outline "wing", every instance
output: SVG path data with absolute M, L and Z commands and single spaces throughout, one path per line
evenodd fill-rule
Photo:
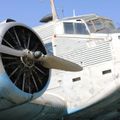
M 65 107 L 65 102 L 59 98 L 55 96 L 47 94 L 48 95 L 43 95 L 43 96 L 31 102 L 26 103 L 22 104 L 12 107 L 5 109 L 0 112 L 0 120 L 55 120 L 59 118 L 62 118 L 64 112 L 66 108 Z
M 71 114 L 65 116 L 65 120 L 119 120 L 120 118 L 120 107 L 119 105 L 120 99 L 119 97 L 120 93 L 116 91 L 117 92 L 112 93 L 110 96 L 103 99 L 83 109 L 77 111 Z

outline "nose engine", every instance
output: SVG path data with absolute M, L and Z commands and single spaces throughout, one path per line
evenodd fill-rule
M 41 95 L 46 89 L 48 85 L 49 81 L 49 76 L 50 72 L 49 68 L 47 68 L 43 67 L 41 63 L 38 61 L 36 61 L 27 56 L 22 56 L 22 57 L 1 53 L 0 58 L 0 64 L 1 68 L 0 69 L 0 96 L 3 97 L 4 97 L 18 103 L 24 102 L 35 98 Z M 41 40 L 38 36 L 33 30 L 26 26 L 25 25 L 14 22 L 6 22 L 8 23 L 4 23 L 0 24 L 0 44 L 4 45 L 10 48 L 17 50 L 27 50 L 29 54 L 29 52 L 32 52 L 39 51 L 45 55 L 46 54 L 47 54 L 44 46 Z M 7 51 L 8 53 L 10 52 L 8 51 Z
M 27 26 L 23 24 L 18 23 L 12 20 L 8 20 L 5 22 L 0 23 L 0 98 L 3 98 L 11 101 L 15 103 L 20 103 L 32 100 L 42 95 L 45 91 L 46 90 L 49 83 L 50 69 L 56 69 L 74 72 L 83 70 L 82 66 L 79 65 L 66 60 L 53 55 L 48 55 L 44 46 L 41 40 L 37 34 L 30 28 Z

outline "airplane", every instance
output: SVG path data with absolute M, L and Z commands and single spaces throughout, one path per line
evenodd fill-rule
M 54 0 L 50 0 L 51 4 L 52 12 L 52 16 L 46 16 L 40 20 L 45 23 L 32 29 L 24 24 L 18 23 L 14 20 L 8 19 L 0 23 L 0 120 L 70 120 L 119 120 L 120 116 L 120 71 L 119 73 L 120 65 L 120 55 L 119 57 L 120 49 L 120 31 L 116 28 L 111 20 L 105 17 L 99 16 L 95 14 L 91 14 L 71 17 L 60 19 L 58 17 L 55 9 Z

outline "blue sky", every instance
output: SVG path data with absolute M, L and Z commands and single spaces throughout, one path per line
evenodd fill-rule
M 40 18 L 41 18 L 49 13 L 51 13 L 50 4 L 49 0 L 0 0 L 0 21 L 5 19 L 7 18 L 11 18 L 28 25 L 32 27 L 40 24 L 39 22 Z M 56 7 L 59 15 L 61 17 L 63 16 L 62 12 L 62 8 L 64 11 L 64 15 L 65 17 L 72 16 L 73 12 L 73 9 L 75 9 L 76 13 L 76 15 L 79 15 L 91 13 L 95 13 L 99 15 L 105 16 L 113 20 L 116 25 L 119 26 L 120 26 L 120 0 L 55 0 Z

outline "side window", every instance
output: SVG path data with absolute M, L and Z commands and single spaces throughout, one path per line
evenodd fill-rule
M 48 54 L 53 55 L 53 53 L 52 42 L 48 42 L 50 43 L 46 43 L 45 46 L 46 49 Z
M 88 32 L 86 28 L 85 24 L 81 23 L 69 22 L 64 22 L 64 30 L 65 34 L 88 34 Z
M 69 22 L 71 23 L 67 22 L 65 22 L 64 25 L 64 30 L 66 34 L 74 34 L 74 32 L 73 23 Z
M 88 34 L 88 32 L 84 24 L 82 23 L 74 23 L 75 27 L 75 34 Z

